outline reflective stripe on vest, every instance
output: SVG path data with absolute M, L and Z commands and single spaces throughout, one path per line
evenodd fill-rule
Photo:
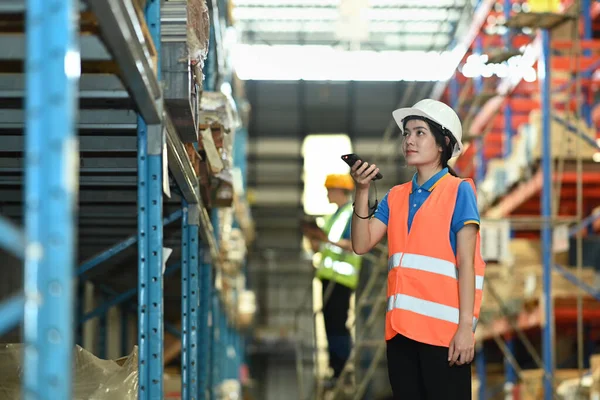
M 387 311 L 389 312 L 395 309 L 409 311 L 432 318 L 459 324 L 459 309 L 441 304 L 421 299 L 403 294 L 396 294 L 387 298 Z M 473 316 L 473 325 L 472 329 L 474 333 L 475 331 L 478 319 Z
M 355 269 L 353 265 L 347 262 L 338 260 L 334 260 L 330 257 L 325 257 L 322 265 L 326 268 L 332 268 L 337 274 L 349 276 L 355 274 Z
M 349 252 L 331 243 L 322 243 L 320 251 L 321 253 L 321 260 L 317 269 L 316 274 L 317 278 L 322 279 L 331 280 L 352 289 L 356 288 L 361 265 L 361 257 L 352 252 Z M 352 215 L 353 209 L 351 204 L 347 204 L 337 213 L 331 217 L 325 225 L 324 230 L 328 238 L 332 242 L 338 242 L 340 241 Z
M 416 269 L 432 273 L 443 275 L 458 280 L 458 268 L 452 263 L 448 261 L 427 256 L 407 253 L 395 253 L 388 259 L 388 273 L 394 268 L 399 268 L 397 267 Z M 475 286 L 476 290 L 483 290 L 484 277 L 480 275 L 475 275 Z

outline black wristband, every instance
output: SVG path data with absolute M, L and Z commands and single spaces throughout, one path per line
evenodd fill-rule
M 367 217 L 363 217 L 357 214 L 354 205 L 355 207 L 355 203 L 352 204 L 353 208 L 353 212 L 358 218 L 363 219 L 370 219 L 374 214 L 377 208 L 378 204 L 378 200 L 376 200 L 374 206 L 369 208 L 372 210 Z

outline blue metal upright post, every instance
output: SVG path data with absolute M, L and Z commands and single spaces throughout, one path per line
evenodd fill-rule
M 184 201 L 184 208 L 182 230 L 182 323 L 182 390 L 184 399 L 199 399 L 199 387 L 198 370 L 199 366 L 198 353 L 199 307 L 199 299 L 198 270 L 199 258 L 198 250 L 199 210 L 197 205 L 188 206 Z
M 580 4 L 581 8 L 581 19 L 583 22 L 583 40 L 587 41 L 591 40 L 593 31 L 592 27 L 591 10 L 591 0 L 581 0 Z M 593 126 L 591 105 L 589 101 L 589 91 L 592 90 L 589 86 L 581 94 L 585 96 L 585 100 L 582 102 L 583 108 L 582 112 L 584 120 L 586 121 L 588 126 Z M 592 76 L 592 72 L 585 71 L 583 74 L 583 79 L 588 81 Z M 591 53 L 588 49 L 583 52 L 584 57 L 590 57 Z
M 211 287 L 210 291 L 211 295 L 211 313 L 210 318 L 211 324 L 210 363 L 211 367 L 210 374 L 210 400 L 216 400 L 217 398 L 220 381 L 220 372 L 219 368 L 221 332 L 220 329 L 220 319 L 221 315 L 219 302 L 219 293 L 214 284 L 214 278 L 211 282 Z M 220 236 L 219 233 L 219 228 L 218 209 L 214 208 L 211 211 L 211 222 L 215 236 L 215 240 L 218 244 Z
M 25 220 L 27 244 L 24 279 L 25 295 L 24 336 L 25 345 L 23 391 L 24 399 L 71 399 L 74 308 L 73 283 L 76 255 L 75 245 L 76 227 L 75 209 L 78 199 L 78 169 L 72 162 L 79 159 L 76 131 L 78 86 L 80 75 L 80 56 L 78 47 L 79 3 L 72 0 L 26 0 L 26 51 L 25 70 L 26 74 L 25 201 Z
M 551 151 L 551 140 L 550 117 L 551 113 L 550 92 L 551 77 L 550 72 L 550 31 L 543 29 L 541 33 L 542 50 L 538 63 L 538 73 L 542 104 L 542 167 L 543 183 L 541 201 L 541 208 L 543 221 L 542 236 L 543 274 L 543 283 L 545 323 L 543 327 L 542 343 L 544 366 L 546 374 L 544 378 L 544 399 L 549 400 L 553 398 L 553 377 L 554 365 L 553 342 L 553 303 L 551 295 L 552 281 L 552 227 L 550 221 L 552 215 L 551 198 L 552 194 Z
M 484 178 L 485 174 L 485 162 L 483 144 L 483 140 L 481 136 L 478 136 L 475 141 L 476 147 L 476 155 L 475 182 L 478 184 L 482 182 Z M 474 88 L 476 96 L 481 94 L 483 90 L 483 80 L 482 76 L 475 77 Z M 483 49 L 482 37 L 480 33 L 475 40 L 475 55 L 481 56 Z
M 200 363 L 199 370 L 199 392 L 202 399 L 207 398 L 210 390 L 209 381 L 210 352 L 211 336 L 211 331 L 209 323 L 209 318 L 211 306 L 212 267 L 210 263 L 210 252 L 207 248 L 203 246 L 199 257 L 201 261 L 200 268 L 200 299 L 199 306 L 200 310 L 199 319 L 199 338 L 198 359 Z
M 510 103 L 510 94 L 506 100 L 506 104 L 504 112 L 504 123 L 505 127 L 504 132 L 503 156 L 506 160 L 510 155 L 512 151 L 512 144 L 511 140 L 513 135 L 512 124 L 512 109 Z M 512 4 L 512 0 L 504 0 L 503 8 L 505 20 L 506 22 L 510 19 Z M 504 45 L 507 50 L 512 48 L 512 31 L 508 27 L 504 35 Z
M 215 287 L 212 288 L 211 305 L 211 343 L 210 350 L 211 354 L 210 359 L 210 399 L 215 400 L 218 398 L 217 393 L 218 386 L 220 382 L 219 364 L 220 338 L 220 318 L 218 292 Z
M 485 352 L 483 342 L 476 351 L 476 358 L 475 360 L 476 372 L 479 382 L 478 399 L 486 400 L 487 396 L 487 378 L 486 365 Z
M 456 111 L 457 111 L 458 105 L 459 93 L 459 89 L 457 73 L 455 73 L 451 79 L 450 82 L 450 106 Z
M 512 364 L 505 359 L 504 363 L 505 373 L 505 396 L 512 396 L 512 391 L 514 390 L 514 386 L 517 382 L 518 376 Z M 510 354 L 515 356 L 515 346 L 516 342 L 514 337 L 512 336 L 506 340 L 507 348 Z
M 107 313 L 105 313 L 100 316 L 99 321 L 98 344 L 98 356 L 102 359 L 106 359 L 107 357 Z M 102 302 L 106 301 L 105 300 L 105 296 L 101 295 Z
M 140 115 L 138 121 L 138 253 L 138 333 L 139 355 L 138 363 L 139 379 L 139 400 L 163 398 L 163 289 L 162 258 L 163 232 L 162 216 L 163 212 L 162 191 L 162 164 L 163 132 L 162 125 L 147 125 Z M 145 12 L 146 21 L 158 54 L 160 55 L 160 0 L 148 0 Z M 159 56 L 157 74 L 160 82 L 160 57 Z
M 129 321 L 128 317 L 129 311 L 126 307 L 121 307 L 120 311 L 121 317 L 121 340 L 120 344 L 121 348 L 121 356 L 126 356 L 129 352 Z
M 188 292 L 189 280 L 189 251 L 188 247 L 189 243 L 188 213 L 185 201 L 184 200 L 182 219 L 182 252 L 181 256 L 182 260 L 181 277 L 181 307 L 182 317 L 181 361 L 181 366 L 182 370 L 181 377 L 181 386 L 182 399 L 190 399 L 190 390 L 189 386 L 190 378 L 190 364 L 189 333 L 190 326 L 189 321 Z

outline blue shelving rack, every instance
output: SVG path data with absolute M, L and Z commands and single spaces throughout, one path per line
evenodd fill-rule
M 121 306 L 122 352 L 128 351 L 127 324 L 133 310 L 137 315 L 139 399 L 163 399 L 163 357 L 165 332 L 181 339 L 182 399 L 216 398 L 218 388 L 224 379 L 236 379 L 243 359 L 243 341 L 233 322 L 226 317 L 224 301 L 214 286 L 215 269 L 219 269 L 216 210 L 207 210 L 201 198 L 199 182 L 181 137 L 164 104 L 161 71 L 161 0 L 147 0 L 145 9 L 138 12 L 130 0 L 26 0 L 0 5 L 0 15 L 24 16 L 22 37 L 0 38 L 1 44 L 10 44 L 12 50 L 0 56 L 0 61 L 12 68 L 8 75 L 0 76 L 0 98 L 15 104 L 22 100 L 24 110 L 3 110 L 0 120 L 0 153 L 22 152 L 26 162 L 17 168 L 0 162 L 0 170 L 13 179 L 0 182 L 0 226 L 0 245 L 25 263 L 23 290 L 0 305 L 0 335 L 22 323 L 25 343 L 23 390 L 27 399 L 70 399 L 73 378 L 71 369 L 76 326 L 97 317 L 104 318 L 111 307 Z M 106 300 L 86 314 L 78 303 L 74 283 L 91 279 L 109 263 L 129 251 L 137 254 L 135 279 L 127 290 L 116 290 L 105 284 L 96 285 Z M 175 273 L 181 273 L 181 329 L 165 320 L 164 280 Z M 215 59 L 220 50 L 219 34 L 212 28 L 205 90 L 215 91 L 216 76 L 222 74 Z M 245 173 L 246 140 L 234 141 L 235 165 Z M 163 273 L 163 245 L 182 249 L 180 262 L 169 262 Z M 180 221 L 182 239 L 167 237 L 165 233 Z M 99 31 L 81 32 L 91 14 Z M 12 188 L 2 196 L 3 185 L 15 185 L 23 191 L 22 199 Z M 119 242 L 119 236 L 137 216 L 129 236 Z M 98 161 L 107 152 L 118 156 L 101 166 Z M 110 245 L 90 256 L 80 250 L 85 246 L 96 249 Z M 174 194 L 169 200 L 164 194 L 164 185 L 168 183 Z M 227 11 L 212 6 L 213 19 Z M 105 232 L 79 240 L 85 232 Z M 24 229 L 14 222 L 22 220 Z M 26 51 L 17 50 L 26 43 Z M 243 127 L 238 135 L 244 139 Z
M 540 198 L 540 215 L 539 219 L 543 270 L 543 307 L 540 312 L 541 318 L 549 323 L 541 324 L 542 360 L 544 396 L 544 400 L 554 397 L 555 361 L 555 341 L 554 302 L 552 298 L 552 271 L 558 272 L 593 298 L 600 300 L 599 292 L 579 280 L 565 268 L 553 263 L 552 258 L 553 224 L 552 206 L 553 200 L 552 186 L 553 180 L 551 146 L 551 121 L 557 122 L 569 128 L 570 132 L 586 139 L 589 145 L 600 150 L 596 142 L 579 133 L 577 129 L 553 114 L 554 109 L 551 98 L 554 93 L 562 91 L 575 84 L 575 76 L 557 89 L 552 89 L 552 55 L 557 56 L 551 46 L 551 33 L 553 29 L 570 20 L 566 15 L 558 13 L 540 13 L 534 18 L 526 18 L 520 22 L 512 22 L 521 27 L 533 29 L 535 46 L 527 50 L 537 63 L 537 83 L 540 100 L 539 109 L 542 115 L 541 130 L 541 140 L 542 154 L 539 171 L 541 184 L 533 184 L 533 179 L 522 182 L 523 186 L 535 186 Z M 468 112 L 480 114 L 480 126 L 484 126 L 503 111 L 502 152 L 498 156 L 506 159 L 512 154 L 511 139 L 516 133 L 514 128 L 517 111 L 512 106 L 513 93 L 523 79 L 508 77 L 497 80 L 492 86 L 493 102 L 480 104 L 480 108 Z M 481 0 L 478 4 L 472 24 L 463 42 L 465 51 L 459 55 L 465 56 L 470 48 L 472 53 L 481 54 L 481 46 L 479 41 L 484 34 L 483 30 L 487 16 L 494 12 L 493 3 L 502 4 L 504 20 L 509 21 L 515 17 L 515 2 L 510 0 L 498 1 Z M 486 356 L 481 342 L 476 353 L 476 370 L 480 385 L 478 394 L 481 399 L 490 398 L 492 391 L 486 381 Z M 580 40 L 589 42 L 592 38 L 592 2 L 586 0 L 579 2 L 581 30 Z M 475 176 L 480 180 L 485 172 L 485 163 L 481 136 L 487 129 L 481 128 L 474 141 L 476 150 L 472 153 Z M 451 81 L 437 83 L 433 97 L 442 98 L 449 82 L 447 101 L 457 106 L 460 93 L 457 75 Z M 518 374 L 515 367 L 506 357 L 504 370 L 507 393 L 517 382 Z M 574 237 L 600 217 L 600 214 L 593 214 L 576 222 L 569 230 L 569 236 Z M 511 209 L 510 205 L 523 193 L 510 188 L 498 197 L 499 206 Z M 508 52 L 506 60 L 514 55 L 515 31 L 509 27 L 502 36 L 504 49 Z M 516 340 L 512 326 L 508 331 L 493 332 L 506 337 L 505 350 L 510 355 L 514 355 Z M 588 126 L 593 126 L 590 114 L 591 104 L 583 100 L 581 113 Z M 595 62 L 581 72 L 583 80 L 599 68 L 600 63 Z M 481 87 L 476 78 L 474 95 L 480 94 Z M 582 57 L 590 57 L 590 50 L 582 50 Z M 572 6 L 579 3 L 564 2 Z M 525 12 L 516 17 L 524 17 Z M 507 214 L 501 217 L 510 219 Z

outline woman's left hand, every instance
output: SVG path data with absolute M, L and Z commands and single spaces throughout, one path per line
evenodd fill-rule
M 473 333 L 470 326 L 465 324 L 459 326 L 450 344 L 449 348 L 448 359 L 450 366 L 457 365 L 462 365 L 470 363 L 474 357 L 474 340 Z

